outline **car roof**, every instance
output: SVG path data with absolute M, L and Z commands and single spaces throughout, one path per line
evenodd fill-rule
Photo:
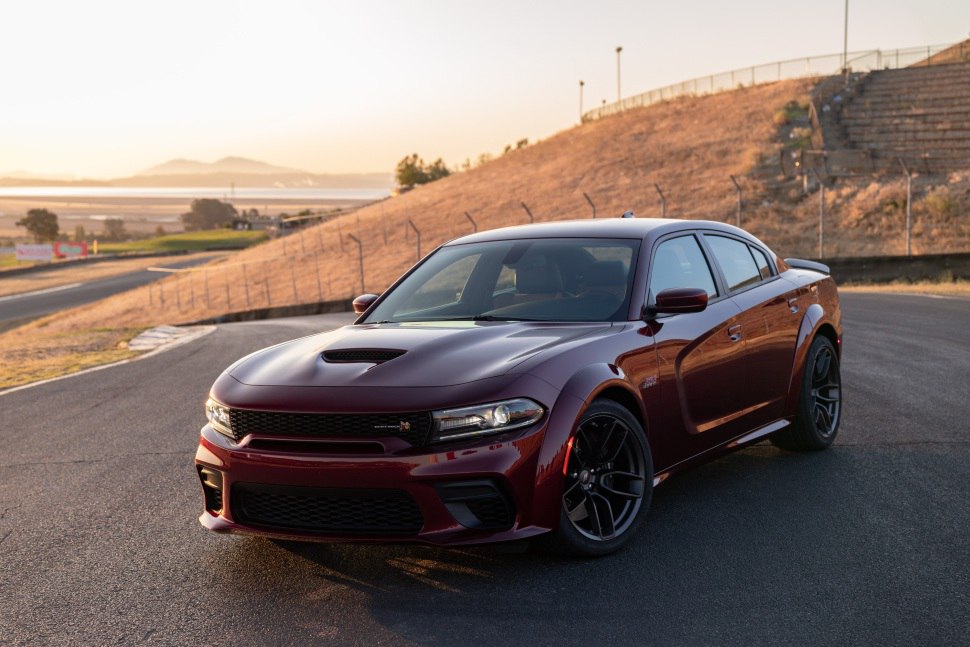
M 742 236 L 754 242 L 761 243 L 753 235 L 739 228 L 718 221 L 650 218 L 606 218 L 602 219 L 569 220 L 548 222 L 500 228 L 468 235 L 450 241 L 445 245 L 452 245 L 507 240 L 541 238 L 596 238 L 655 239 L 670 233 L 691 229 L 715 230 Z

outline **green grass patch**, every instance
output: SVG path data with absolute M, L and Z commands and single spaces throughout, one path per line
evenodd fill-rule
M 142 240 L 119 243 L 99 243 L 99 253 L 152 252 L 187 251 L 201 251 L 214 248 L 224 248 L 242 249 L 265 241 L 268 237 L 264 231 L 238 231 L 226 229 L 180 233 L 151 238 Z
M 31 266 L 37 263 L 33 261 L 16 261 L 16 254 L 0 254 L 0 269 L 6 269 Z

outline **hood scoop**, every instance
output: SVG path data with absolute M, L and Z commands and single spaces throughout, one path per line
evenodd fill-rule
M 322 356 L 325 361 L 331 363 L 373 363 L 377 364 L 392 360 L 403 355 L 407 351 L 395 349 L 383 349 L 362 348 L 358 349 L 340 349 L 323 351 Z

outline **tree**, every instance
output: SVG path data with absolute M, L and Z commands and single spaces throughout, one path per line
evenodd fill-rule
M 186 231 L 198 231 L 215 229 L 230 226 L 233 220 L 237 215 L 237 211 L 231 204 L 215 199 L 195 199 L 190 206 L 191 210 L 180 216 Z
M 399 186 L 408 187 L 428 183 L 447 176 L 451 173 L 441 158 L 430 165 L 426 165 L 424 161 L 416 153 L 405 157 L 396 166 L 396 179 Z
M 424 161 L 416 153 L 409 156 L 405 156 L 397 165 L 396 170 L 396 179 L 399 186 L 404 187 L 412 187 L 419 184 L 423 184 L 427 182 L 427 176 L 424 170 Z
M 57 237 L 59 233 L 58 219 L 56 214 L 46 209 L 32 209 L 27 212 L 25 217 L 14 224 L 19 227 L 24 227 L 34 237 L 36 242 L 53 242 Z
M 82 224 L 75 227 L 74 240 L 78 242 L 85 240 L 87 235 L 85 229 Z
M 119 218 L 107 218 L 104 222 L 104 238 L 113 241 L 121 241 L 127 239 L 127 234 L 123 219 Z
M 161 237 L 166 235 L 166 232 L 165 228 L 161 225 L 156 226 L 155 235 L 157 237 Z

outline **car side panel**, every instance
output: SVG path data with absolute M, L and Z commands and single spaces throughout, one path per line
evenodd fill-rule
M 745 418 L 748 427 L 753 429 L 774 421 L 783 416 L 790 380 L 790 373 L 795 351 L 797 336 L 801 319 L 798 290 L 789 282 L 777 278 L 732 296 L 741 310 L 741 330 L 746 343 L 746 386 L 743 396 L 750 411 Z

